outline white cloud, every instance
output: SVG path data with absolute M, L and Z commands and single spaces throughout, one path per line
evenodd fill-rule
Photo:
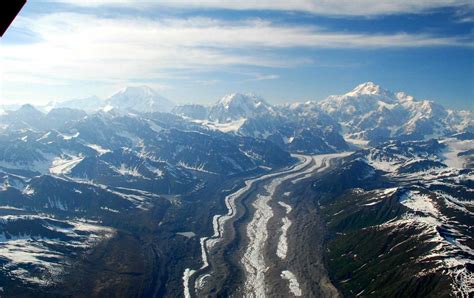
M 74 5 L 90 7 L 107 6 L 124 6 L 129 8 L 144 9 L 151 7 L 162 6 L 193 9 L 200 8 L 209 8 L 239 10 L 266 10 L 289 11 L 296 11 L 322 15 L 345 16 L 370 16 L 409 13 L 423 13 L 433 11 L 431 10 L 447 7 L 452 7 L 473 9 L 474 5 L 471 0 L 400 0 L 393 1 L 389 0 L 277 0 L 261 0 L 257 1 L 239 0 L 163 0 L 147 1 L 125 0 L 84 0 L 80 1 L 72 0 L 53 0 L 55 1 Z
M 58 85 L 71 84 L 78 81 L 96 82 L 102 84 L 115 85 L 131 81 L 151 81 L 170 76 L 177 72 L 188 73 L 220 69 L 231 66 L 274 67 L 291 67 L 312 63 L 311 58 L 289 54 L 281 49 L 308 48 L 364 48 L 443 46 L 473 46 L 472 41 L 461 39 L 457 37 L 439 37 L 426 34 L 373 34 L 329 32 L 313 26 L 297 25 L 282 25 L 259 19 L 246 20 L 234 22 L 206 18 L 168 19 L 160 20 L 140 18 L 106 18 L 88 14 L 72 13 L 54 13 L 30 18 L 18 18 L 13 25 L 25 30 L 30 30 L 39 37 L 37 42 L 16 44 L 4 43 L 0 49 L 0 57 L 2 81 L 2 95 L 8 94 L 10 89 L 19 84 Z M 262 75 L 255 80 L 276 79 L 275 75 Z
M 280 78 L 280 76 L 276 74 L 272 74 L 256 73 L 241 73 L 244 75 L 250 76 L 251 78 L 244 80 L 247 81 L 258 81 L 271 80 L 275 80 Z

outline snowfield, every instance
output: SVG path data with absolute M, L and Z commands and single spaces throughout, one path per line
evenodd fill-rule
M 78 219 L 65 221 L 58 221 L 47 217 L 39 216 L 33 216 L 11 215 L 11 216 L 0 216 L 0 226 L 9 222 L 20 220 L 26 222 L 30 220 L 34 220 L 45 221 L 44 226 L 50 231 L 71 239 L 67 241 L 56 238 L 49 238 L 25 233 L 18 235 L 12 235 L 7 232 L 0 233 L 0 254 L 5 262 L 2 266 L 10 270 L 10 275 L 26 282 L 42 285 L 46 285 L 59 277 L 68 261 L 68 250 L 75 249 L 85 250 L 94 246 L 101 240 L 112 237 L 114 233 L 113 229 L 99 225 L 95 223 L 87 223 Z M 24 266 L 33 266 L 37 270 L 23 270 Z M 61 226 L 65 224 L 67 227 Z

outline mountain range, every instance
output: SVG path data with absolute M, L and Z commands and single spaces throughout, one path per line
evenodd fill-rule
M 409 293 L 451 293 L 445 289 L 452 287 L 456 295 L 472 294 L 473 254 L 473 204 L 474 124 L 471 111 L 456 111 L 427 100 L 418 100 L 402 92 L 394 93 L 368 81 L 341 95 L 334 95 L 320 101 L 273 105 L 258 95 L 234 93 L 227 95 L 212 105 L 177 105 L 148 87 L 127 87 L 105 100 L 94 97 L 50 103 L 44 106 L 25 105 L 0 112 L 0 290 L 9 295 L 32 296 L 71 291 L 77 295 L 113 295 L 120 291 L 132 295 L 181 295 L 183 269 L 197 265 L 195 260 L 203 255 L 198 235 L 212 235 L 215 215 L 227 212 L 228 202 L 222 199 L 233 190 L 246 185 L 243 181 L 292 167 L 300 156 L 352 152 L 329 166 L 329 170 L 290 184 L 304 195 L 294 202 L 302 220 L 319 216 L 318 222 L 324 223 L 325 236 L 317 241 L 310 228 L 300 235 L 309 245 L 324 245 L 326 263 L 331 280 L 344 296 L 354 296 L 368 289 L 397 297 L 399 288 L 406 288 Z M 384 261 L 384 266 L 372 262 L 376 257 Z M 395 277 L 396 281 L 391 285 L 387 280 Z M 419 279 L 407 278 L 420 273 Z

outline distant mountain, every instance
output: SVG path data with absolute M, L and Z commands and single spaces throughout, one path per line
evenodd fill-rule
M 79 99 L 74 99 L 57 102 L 51 102 L 43 106 L 38 106 L 38 109 L 46 113 L 53 109 L 62 108 L 78 109 L 89 113 L 93 113 L 101 110 L 106 112 L 114 109 L 118 111 L 127 112 L 149 113 L 158 112 L 170 112 L 175 105 L 174 103 L 160 95 L 154 90 L 147 86 L 129 86 L 119 91 L 107 99 L 103 100 L 95 96 Z
M 223 123 L 241 119 L 244 118 L 251 118 L 264 115 L 274 115 L 276 114 L 271 105 L 270 105 L 262 98 L 253 94 L 246 94 L 234 93 L 225 96 L 215 104 L 210 107 L 208 116 L 209 120 Z
M 169 112 L 175 105 L 174 103 L 158 94 L 158 93 L 149 87 L 145 86 L 140 86 L 138 87 L 128 87 L 118 92 L 105 101 L 105 105 L 103 107 L 104 110 L 116 109 L 124 111 L 132 111 L 144 113 L 161 112 Z
M 434 293 L 448 297 L 450 291 L 467 297 L 472 290 L 472 243 L 474 132 L 471 112 L 449 110 L 430 101 L 419 101 L 403 93 L 394 93 L 369 82 L 360 85 L 347 94 L 330 96 L 324 101 L 273 105 L 256 95 L 235 93 L 225 96 L 211 106 L 193 105 L 176 106 L 147 87 L 128 87 L 105 100 L 94 97 L 50 104 L 44 107 L 25 105 L 12 110 L 0 111 L 0 290 L 6 296 L 39 296 L 69 293 L 99 293 L 103 296 L 137 286 L 136 292 L 146 296 L 178 296 L 182 294 L 183 274 L 187 268 L 201 268 L 203 238 L 220 225 L 215 214 L 225 214 L 233 201 L 224 199 L 241 187 L 249 187 L 244 200 L 251 201 L 252 186 L 245 179 L 294 165 L 293 152 L 307 155 L 355 150 L 353 154 L 325 165 L 319 164 L 325 157 L 312 157 L 320 170 L 282 185 L 289 188 L 278 190 L 279 199 L 286 197 L 296 207 L 290 216 L 305 221 L 289 238 L 298 249 L 307 245 L 313 253 L 324 254 L 331 279 L 343 295 L 400 296 L 400 292 L 421 296 Z M 306 264 L 315 264 L 308 251 L 302 251 Z M 349 146 L 346 140 L 365 145 L 362 150 Z
M 171 112 L 174 114 L 193 119 L 204 120 L 208 118 L 209 108 L 206 106 L 201 105 L 197 104 L 187 104 L 183 105 L 179 105 L 174 107 Z
M 86 97 L 88 98 L 76 99 L 72 99 L 64 101 L 58 102 L 51 102 L 44 106 L 39 107 L 42 111 L 47 112 L 51 111 L 53 109 L 63 108 L 78 109 L 83 110 L 87 112 L 94 112 L 103 107 L 104 101 L 96 96 Z
M 31 105 L 30 104 L 26 104 L 19 107 L 19 109 L 6 111 L 2 114 L 0 114 L 0 123 L 7 123 L 12 126 L 22 127 L 23 126 L 29 126 L 34 127 L 38 123 L 42 122 L 45 116 L 43 113 Z
M 447 135 L 462 131 L 474 131 L 474 124 L 471 111 L 455 111 L 446 109 L 440 105 L 428 100 L 418 101 L 403 92 L 393 93 L 371 82 L 367 82 L 360 85 L 348 93 L 341 95 L 333 95 L 320 102 L 314 103 L 323 111 L 332 117 L 342 125 L 346 133 L 346 137 L 353 139 L 363 139 L 379 143 L 389 139 L 399 139 L 414 140 Z

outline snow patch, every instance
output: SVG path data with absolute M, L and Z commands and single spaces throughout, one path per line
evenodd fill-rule
M 50 167 L 49 172 L 54 175 L 62 175 L 69 174 L 72 169 L 80 162 L 85 158 L 82 156 L 69 156 L 65 158 L 58 157 L 52 160 L 52 167 Z
M 86 146 L 94 150 L 101 155 L 106 154 L 104 153 L 112 152 L 111 150 L 107 149 L 105 149 L 99 145 L 95 144 L 90 144 L 86 145 Z

